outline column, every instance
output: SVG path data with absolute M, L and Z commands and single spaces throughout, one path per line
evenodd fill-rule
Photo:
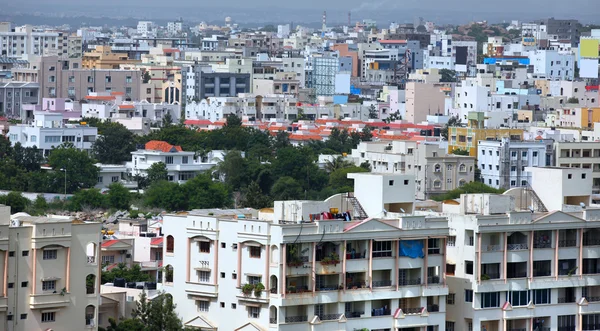
M 219 268 L 218 261 L 219 246 L 219 242 L 220 241 L 216 240 L 214 242 L 213 240 L 214 254 L 214 269 L 213 267 L 215 277 L 214 278 L 214 285 L 217 285 L 218 283 Z M 238 279 L 240 278 L 238 275 Z M 188 274 L 189 276 L 189 271 Z
M 3 296 L 6 297 L 7 297 L 7 289 L 8 271 L 8 251 L 4 251 L 4 272 L 3 276 L 4 280 L 3 285 Z
M 238 252 L 237 270 L 238 274 L 237 279 L 237 287 L 240 288 L 241 286 L 241 280 L 243 276 L 242 271 L 242 257 L 243 243 L 239 242 L 241 243 L 238 243 Z
M 502 276 L 506 284 L 507 282 L 507 251 L 508 245 L 507 243 L 508 235 L 505 231 L 505 233 L 503 233 L 504 240 L 503 259 L 503 265 Z
M 447 238 L 445 237 L 441 239 L 440 247 L 443 251 L 442 269 L 443 285 L 446 286 L 446 255 L 447 257 L 446 250 L 446 244 Z
M 482 234 L 480 233 L 476 233 L 477 239 L 477 252 L 476 257 L 477 255 L 477 260 L 474 264 L 474 268 L 477 268 L 475 275 L 476 275 L 476 280 L 479 285 L 481 281 L 481 260 L 482 240 Z
M 580 229 L 578 230 L 579 234 L 579 240 L 578 238 L 579 244 L 579 248 L 578 267 L 577 272 L 580 277 L 580 280 L 583 276 L 583 237 L 584 229 Z
M 347 246 L 347 242 L 345 239 L 343 243 L 342 256 L 342 275 L 343 291 L 345 294 L 348 284 L 345 283 L 347 279 L 346 276 L 346 261 L 347 249 L 346 251 Z
M 559 251 L 559 234 L 560 230 L 555 230 L 555 242 L 554 263 L 554 267 L 555 279 L 558 279 L 558 271 Z
M 395 261 L 395 269 L 394 273 L 395 277 L 395 288 L 397 292 L 399 289 L 399 257 L 400 241 L 398 238 L 396 241 Z
M 283 271 L 281 284 L 280 285 L 281 293 L 282 297 L 285 297 L 286 291 L 286 272 L 287 260 L 287 256 L 286 249 L 287 251 L 287 246 L 286 244 L 282 244 L 282 259 L 281 257 Z
M 70 247 L 67 247 L 67 252 L 66 271 L 66 284 L 65 289 L 66 287 L 66 292 L 69 293 L 70 291 Z
M 266 276 L 265 283 L 264 281 L 266 292 L 267 290 L 269 294 L 270 293 L 270 289 L 269 285 L 270 279 L 269 264 L 270 266 L 270 247 L 269 245 L 265 245 L 266 258 L 265 261 L 265 278 Z
M 533 278 L 533 263 L 534 235 L 534 231 L 530 231 L 529 249 L 529 253 L 528 278 L 531 279 Z
M 190 274 L 191 256 L 191 243 L 192 239 L 191 238 L 187 238 L 187 242 L 186 261 L 186 282 L 190 282 Z M 215 272 L 213 279 L 214 277 L 214 284 L 218 283 L 217 282 L 217 276 Z
M 32 294 L 36 294 L 36 288 L 37 282 L 36 275 L 37 257 L 36 259 L 37 252 L 37 248 L 34 248 L 32 254 L 33 254 L 32 261 Z M 67 275 L 68 273 L 68 267 L 67 269 Z
M 369 287 L 372 292 L 373 279 L 372 281 L 372 275 L 373 249 L 373 240 L 372 238 L 369 242 L 369 253 L 368 251 L 369 257 L 368 267 Z
M 424 281 L 425 287 L 428 287 L 428 275 L 429 277 L 428 270 L 428 237 L 424 239 Z

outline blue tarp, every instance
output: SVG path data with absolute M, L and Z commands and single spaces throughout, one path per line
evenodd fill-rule
M 413 258 L 424 258 L 424 240 L 401 240 L 400 242 L 399 255 L 408 257 Z

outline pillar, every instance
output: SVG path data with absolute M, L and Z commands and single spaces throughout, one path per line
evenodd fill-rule
M 191 254 L 191 243 L 192 239 L 191 238 L 187 238 L 187 242 L 186 261 L 186 282 L 190 282 Z M 214 284 L 218 283 L 217 282 L 217 276 L 215 272 L 214 274 Z
M 554 259 L 554 269 L 555 279 L 558 279 L 558 271 L 559 251 L 559 234 L 560 230 L 555 230 L 555 240 Z
M 34 248 L 32 254 L 33 254 L 32 261 L 32 294 L 36 294 L 36 290 L 37 280 L 36 275 L 37 257 L 36 259 L 37 252 L 37 248 Z M 67 269 L 67 275 L 68 273 L 68 267 Z
M 70 251 L 70 247 L 67 247 L 67 251 L 66 268 L 66 284 L 65 289 L 66 287 L 66 292 L 70 292 L 70 258 L 71 256 Z
M 400 241 L 398 238 L 396 241 L 395 264 L 395 269 L 394 273 L 395 277 L 395 290 L 398 291 L 399 289 L 399 255 Z
M 265 288 L 268 293 L 270 293 L 270 285 L 269 287 L 270 279 L 270 274 L 269 270 L 270 260 L 270 247 L 269 245 L 265 245 L 266 258 L 265 261 L 265 278 L 266 276 L 265 283 Z
M 368 267 L 369 287 L 372 292 L 373 281 L 372 278 L 372 272 L 373 252 L 373 240 L 372 238 L 369 242 L 369 253 L 368 251 L 369 257 Z
M 242 272 L 242 257 L 243 243 L 239 242 L 241 243 L 238 243 L 238 252 L 237 270 L 238 274 L 237 279 L 237 286 L 238 288 L 241 287 L 241 280 L 243 275 Z
M 213 268 L 215 276 L 214 279 L 214 285 L 218 285 L 219 266 L 218 263 L 219 243 L 218 239 L 217 240 L 213 241 L 214 248 L 214 268 Z M 239 279 L 241 275 L 238 275 L 238 279 Z M 189 271 L 188 274 L 189 276 Z
M 346 250 L 347 246 L 347 242 L 345 239 L 343 243 L 342 256 L 342 277 L 343 291 L 345 294 L 348 284 L 345 283 L 347 279 L 346 274 L 346 260 L 347 254 Z

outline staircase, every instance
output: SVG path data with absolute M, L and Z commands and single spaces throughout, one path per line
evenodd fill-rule
M 527 193 L 529 193 L 531 198 L 532 203 L 532 207 L 537 211 L 542 212 L 547 212 L 548 210 L 547 209 L 541 200 L 537 195 L 536 193 L 529 184 L 528 184 L 526 188 Z
M 368 218 L 367 214 L 360 203 L 356 198 L 353 193 L 354 192 L 348 192 L 346 197 L 348 201 L 352 204 L 354 212 L 354 219 L 361 220 Z

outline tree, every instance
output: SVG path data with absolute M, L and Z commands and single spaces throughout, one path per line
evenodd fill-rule
M 65 175 L 67 184 L 67 193 L 72 193 L 84 188 L 89 188 L 96 185 L 99 171 L 94 162 L 85 151 L 78 150 L 71 145 L 63 144 L 51 151 L 48 160 L 50 165 L 54 171 L 53 182 L 54 192 L 63 192 L 64 189 Z
M 293 178 L 288 176 L 285 176 L 278 179 L 274 184 L 271 190 L 271 193 L 275 200 L 293 200 L 298 199 L 302 197 L 303 190 L 301 185 Z
M 369 106 L 368 113 L 368 118 L 371 119 L 377 119 L 379 118 L 379 114 L 375 105 L 373 104 Z
M 434 196 L 431 198 L 437 201 L 441 201 L 459 198 L 461 194 L 487 193 L 500 194 L 504 192 L 504 190 L 495 189 L 480 182 L 475 182 L 475 181 L 466 184 L 460 187 L 450 191 L 445 194 Z
M 246 160 L 239 151 L 234 150 L 226 153 L 222 161 L 219 162 L 217 166 L 217 171 L 221 180 L 222 180 L 235 191 L 239 190 L 245 183 L 248 178 L 247 169 L 247 162 Z
M 449 128 L 452 127 L 456 127 L 461 126 L 461 121 L 460 117 L 456 116 L 451 116 L 445 126 L 440 130 L 440 135 L 446 140 L 448 140 L 448 136 Z
M 329 186 L 336 190 L 348 192 L 353 191 L 353 180 L 346 177 L 350 173 L 355 173 L 368 172 L 370 171 L 362 167 L 358 167 L 352 166 L 354 167 L 350 167 L 338 169 L 331 173 L 329 179 Z
M 108 186 L 109 191 L 108 192 L 108 204 L 113 208 L 121 210 L 128 210 L 130 207 L 131 198 L 131 194 L 127 188 L 120 183 L 113 183 Z
M 370 126 L 366 125 L 361 131 L 360 136 L 360 141 L 372 141 L 373 134 L 372 133 L 372 129 Z M 356 145 L 352 147 L 355 148 L 356 146 Z
M 452 154 L 456 155 L 467 156 L 469 155 L 469 150 L 467 149 L 463 149 L 457 148 L 459 149 L 454 149 L 452 152 Z
M 48 208 L 48 204 L 46 200 L 43 195 L 38 195 L 31 206 L 31 210 L 29 213 L 32 215 L 41 215 L 45 213 L 45 212 Z
M 120 263 L 109 271 L 103 271 L 101 275 L 101 284 L 112 283 L 114 282 L 115 278 L 123 278 L 127 282 L 145 282 L 151 280 L 149 275 L 142 271 L 140 266 L 137 263 L 130 268 L 129 269 L 125 263 Z
M 98 327 L 99 331 L 144 331 L 146 326 L 140 320 L 131 318 L 122 320 L 118 323 L 114 318 L 109 318 L 109 326 L 105 329 Z
M 154 183 L 159 182 L 157 181 L 167 180 L 168 176 L 168 172 L 166 164 L 162 162 L 156 162 L 158 163 L 154 163 L 148 168 L 147 173 L 147 175 L 148 185 L 152 185 Z
M 139 299 L 135 303 L 135 307 L 132 312 L 132 317 L 140 321 L 144 325 L 148 325 L 150 317 L 149 317 L 151 306 L 150 302 L 147 297 L 146 291 L 142 291 L 139 296 Z
M 21 167 L 30 172 L 36 171 L 40 170 L 40 165 L 43 160 L 41 152 L 35 147 L 23 147 L 18 141 L 13 148 L 12 156 L 18 166 Z
M 0 203 L 11 207 L 11 213 L 15 213 L 22 212 L 29 206 L 30 202 L 27 198 L 23 197 L 21 193 L 13 191 L 4 196 L 0 196 Z
M 173 211 L 188 210 L 188 203 L 186 195 L 181 186 L 175 183 L 164 181 L 158 181 L 149 186 L 144 195 L 144 205 L 151 207 L 162 208 L 168 211 Z
M 352 163 L 346 160 L 341 156 L 339 156 L 325 162 L 324 169 L 329 173 L 331 173 L 339 169 L 351 167 L 354 165 Z
M 134 134 L 121 124 L 120 123 L 106 122 L 99 127 L 100 135 L 92 147 L 95 158 L 101 163 L 106 164 L 119 164 L 126 161 L 131 160 L 131 152 L 136 149 L 135 138 Z
M 226 117 L 226 122 L 225 126 L 229 128 L 241 127 L 242 123 L 242 122 L 241 118 L 234 114 L 228 114 Z
M 402 120 L 402 117 L 399 111 L 396 111 L 396 112 L 389 114 L 389 116 L 385 119 L 384 120 L 385 123 L 389 123 L 388 124 L 397 120 Z
M 259 209 L 264 208 L 272 204 L 269 197 L 264 194 L 260 186 L 256 181 L 252 181 L 247 187 L 244 193 L 244 197 L 242 201 L 242 205 L 243 207 Z
M 568 97 L 567 103 L 572 104 L 577 104 L 579 103 L 579 99 L 576 97 L 570 97 L 569 99 Z
M 142 79 L 144 84 L 145 84 L 149 83 L 151 79 L 151 75 L 150 75 L 149 71 L 144 71 L 143 77 Z
M 173 119 L 170 113 L 168 112 L 167 112 L 164 117 L 162 122 L 162 126 L 165 127 L 171 126 L 173 123 Z
M 441 69 L 439 70 L 440 78 L 440 82 L 455 82 L 457 81 L 456 76 L 456 71 L 448 69 Z
M 273 25 L 270 24 L 265 26 L 261 28 L 260 27 L 260 31 L 267 32 L 277 32 L 277 27 L 276 27 Z
M 220 182 L 216 182 L 212 180 L 209 174 L 201 174 L 183 184 L 181 188 L 187 201 L 188 209 L 222 208 L 230 207 L 231 203 L 231 195 L 226 185 Z
M 99 189 L 93 189 L 78 190 L 73 196 L 71 200 L 70 206 L 71 210 L 77 211 L 81 211 L 84 207 L 91 208 L 102 208 L 106 207 L 106 196 L 101 193 Z

